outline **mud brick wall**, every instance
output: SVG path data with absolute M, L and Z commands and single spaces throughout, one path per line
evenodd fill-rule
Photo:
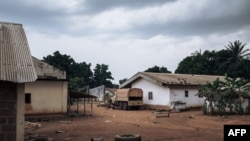
M 17 92 L 17 84 L 9 82 L 4 81 L 0 81 L 0 141 L 15 141 L 16 137 L 16 114 Z

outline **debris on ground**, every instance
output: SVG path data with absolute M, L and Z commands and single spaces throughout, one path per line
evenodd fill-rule
M 48 137 L 47 135 L 43 135 L 35 134 L 28 133 L 24 135 L 26 136 L 25 137 L 24 141 L 55 141 L 54 138 Z
M 72 122 L 71 120 L 66 120 L 64 121 L 59 121 L 60 123 L 64 123 L 68 124 Z
M 26 121 L 24 123 L 24 127 L 27 128 L 40 128 L 43 126 L 39 123 L 32 122 Z
M 57 134 L 63 133 L 65 132 L 61 130 L 57 130 L 56 133 Z

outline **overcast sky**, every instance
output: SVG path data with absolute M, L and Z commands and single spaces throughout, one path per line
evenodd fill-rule
M 82 62 L 91 63 L 93 68 L 97 64 L 105 64 L 109 66 L 109 70 L 114 78 L 113 82 L 117 84 L 122 78 L 129 78 L 136 73 L 147 69 L 156 65 L 160 67 L 164 67 L 173 72 L 176 70 L 179 62 L 196 51 L 215 50 L 217 51 L 225 48 L 228 43 L 239 39 L 243 43 L 247 43 L 246 48 L 250 48 L 250 0 L 5 0 L 7 1 L 0 0 L 0 20 L 6 22 L 13 22 L 22 24 L 25 30 L 28 40 L 30 49 L 33 56 L 39 59 L 58 51 L 62 54 L 66 54 L 70 56 L 78 63 Z

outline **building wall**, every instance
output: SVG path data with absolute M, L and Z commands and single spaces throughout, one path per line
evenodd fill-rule
M 143 103 L 146 104 L 153 105 L 157 105 L 168 106 L 170 103 L 170 91 L 168 87 L 162 87 L 144 79 L 140 79 L 132 84 L 132 88 L 141 88 L 143 91 Z M 151 91 L 153 96 L 151 100 L 149 99 L 148 94 Z
M 25 94 L 24 95 L 25 89 L 25 83 L 18 83 L 17 92 L 17 106 L 16 113 L 17 111 L 16 127 L 17 125 L 16 130 L 16 141 L 23 141 L 24 139 L 24 122 L 25 106 L 24 100 Z
M 67 88 L 67 81 L 45 81 L 37 80 L 37 81 L 30 83 L 26 83 L 25 88 L 25 93 L 30 93 L 31 95 L 31 103 L 29 104 L 25 104 L 25 114 L 29 115 L 34 114 L 62 114 L 67 113 L 67 97 L 68 93 Z
M 101 86 L 90 89 L 89 90 L 89 94 L 97 97 L 98 99 L 98 101 L 104 101 L 105 86 L 103 85 Z
M 185 103 L 185 107 L 200 107 L 203 105 L 204 99 L 205 98 L 200 98 L 197 96 L 195 95 L 198 93 L 198 89 L 197 89 L 190 87 L 185 87 L 185 86 L 177 88 L 170 88 L 166 86 L 161 86 L 151 82 L 144 79 L 140 79 L 138 80 L 132 84 L 132 88 L 141 88 L 143 91 L 143 100 L 144 104 L 152 105 L 163 106 L 170 108 L 174 107 L 173 106 L 173 102 L 178 101 Z M 149 101 L 148 94 L 150 92 L 154 93 L 153 94 L 153 99 Z M 188 91 L 188 97 L 185 97 L 185 91 Z
M 24 91 L 24 84 L 18 84 L 10 82 L 2 81 L 0 81 L 0 141 L 23 141 L 24 139 L 24 103 L 22 97 L 23 99 Z
M 170 90 L 170 98 L 172 104 L 173 104 L 172 102 L 179 101 L 186 103 L 186 106 L 189 107 L 201 107 L 203 105 L 204 101 L 205 98 L 200 98 L 197 96 L 195 95 L 198 93 L 198 89 L 190 88 L 186 87 L 188 88 L 182 87 L 183 88 L 179 87 L 181 88 L 175 88 Z M 188 97 L 185 97 L 185 91 L 188 91 Z
M 245 111 L 247 109 L 250 104 L 250 98 L 248 97 L 249 98 L 244 98 L 244 100 L 242 104 L 242 106 L 244 109 Z

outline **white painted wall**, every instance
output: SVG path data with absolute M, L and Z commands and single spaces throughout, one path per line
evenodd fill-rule
M 250 98 L 244 98 L 244 102 L 242 104 L 242 108 L 243 106 L 244 110 L 247 108 L 250 103 L 248 102 L 250 102 Z
M 30 83 L 26 83 L 25 88 L 25 93 L 31 93 L 31 104 L 25 104 L 25 114 L 50 114 L 63 113 L 67 113 L 67 92 L 68 94 L 67 88 L 68 82 L 66 81 L 38 81 Z
M 167 106 L 171 106 L 172 102 L 176 101 L 180 101 L 185 102 L 187 107 L 193 107 L 202 106 L 205 98 L 200 98 L 197 96 L 195 95 L 199 92 L 198 91 L 197 89 L 191 89 L 181 88 L 171 89 L 166 86 L 164 86 L 164 87 L 151 82 L 145 79 L 140 79 L 133 83 L 132 84 L 131 88 L 141 88 L 143 91 L 143 100 L 144 104 L 157 105 Z M 153 100 L 149 100 L 148 97 L 148 92 L 151 92 L 149 91 L 153 92 Z M 185 97 L 185 90 L 187 90 L 189 94 L 188 93 L 188 97 Z
M 249 103 L 250 105 L 249 101 L 250 103 L 250 98 L 244 98 L 244 100 L 241 106 L 245 112 L 248 112 L 244 110 L 247 110 Z M 207 106 L 208 110 L 209 112 L 210 110 L 209 103 L 211 102 L 206 101 Z M 228 108 L 227 106 L 225 109 L 226 112 L 229 112 L 230 110 L 229 106 Z M 214 101 L 213 104 L 212 104 L 214 108 L 214 110 L 218 110 L 216 106 L 215 108 Z M 233 107 L 232 110 L 235 111 L 235 104 L 232 104 Z M 238 100 L 237 98 L 236 100 Z
M 205 98 L 200 98 L 197 96 L 195 95 L 199 92 L 198 91 L 197 89 L 177 88 L 179 89 L 171 89 L 170 92 L 170 101 L 172 102 L 177 101 L 181 101 L 185 103 L 186 103 L 187 108 L 188 107 L 193 107 L 202 106 Z M 185 93 L 186 89 L 188 92 L 188 97 L 185 97 Z
M 144 79 L 141 79 L 133 83 L 131 87 L 134 88 L 141 88 L 143 91 L 143 103 L 146 104 L 157 105 L 161 105 L 165 106 L 166 105 L 170 105 L 170 94 L 169 96 L 170 91 L 168 87 L 162 87 Z M 148 92 L 153 92 L 153 99 L 151 100 L 148 99 Z

